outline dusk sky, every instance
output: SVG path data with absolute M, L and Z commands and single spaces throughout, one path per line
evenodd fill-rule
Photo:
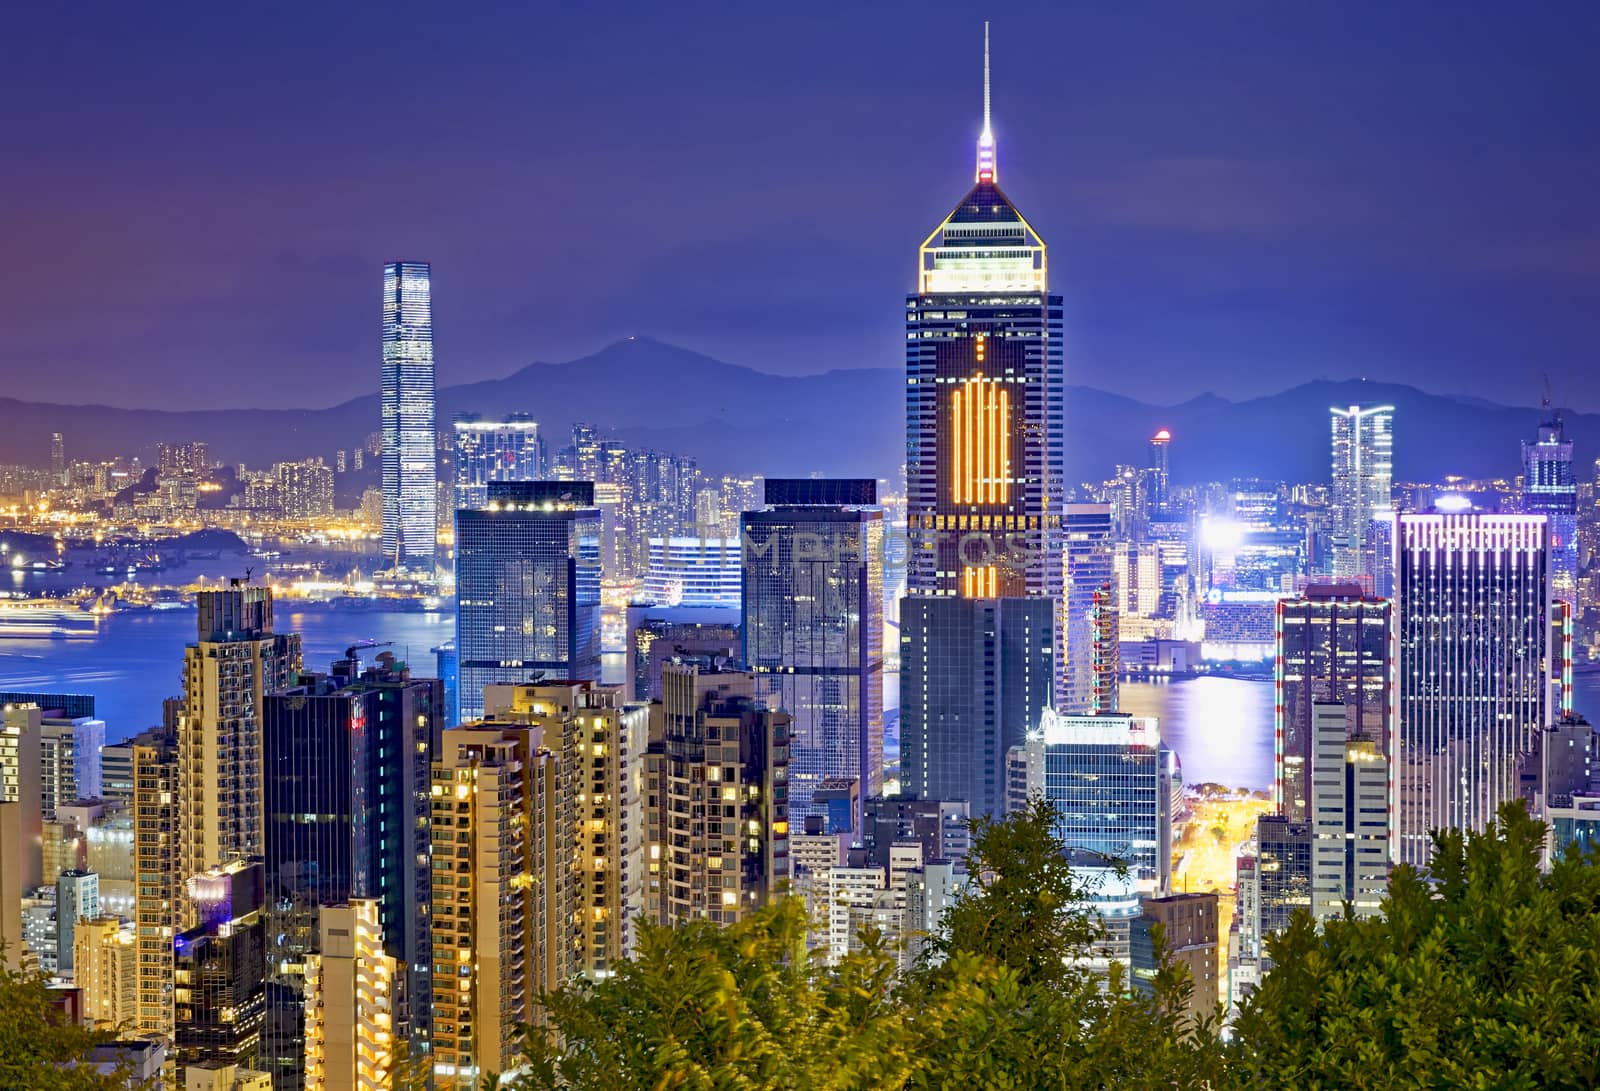
M 1600 7 L 1592 3 L 1141 2 L 978 5 L 924 1 L 916 4 L 15 4 L 7 11 L 0 50 L 0 348 L 6 395 L 38 400 L 156 406 L 325 406 L 378 388 L 381 263 L 395 259 L 433 261 L 438 378 L 442 386 L 500 376 L 530 362 L 574 359 L 629 333 L 645 334 L 780 374 L 901 365 L 902 309 L 918 243 L 969 187 L 981 110 L 981 20 L 993 19 L 999 182 L 1051 244 L 1052 289 L 1066 296 L 1068 380 L 1168 403 L 1210 390 L 1230 398 L 1272 392 L 1308 379 L 1370 376 L 1518 404 L 1536 404 L 1545 372 L 1563 405 L 1600 410 L 1600 63 Z

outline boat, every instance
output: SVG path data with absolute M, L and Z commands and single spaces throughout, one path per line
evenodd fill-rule
M 44 598 L 26 599 L 0 599 L 0 638 L 62 639 L 92 638 L 98 634 L 99 615 L 84 609 L 72 599 Z

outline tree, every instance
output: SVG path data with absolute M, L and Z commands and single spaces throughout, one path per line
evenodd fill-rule
M 1600 1057 L 1595 1030 L 1600 1020 L 1600 856 L 1593 850 L 1559 859 L 1546 875 L 1538 867 L 1545 828 L 1515 802 L 1484 833 L 1436 832 L 1428 879 L 1407 865 L 1395 868 L 1380 918 L 1328 922 L 1320 933 L 1307 914 L 1297 913 L 1286 930 L 1267 944 L 1275 966 L 1243 1009 L 1236 1025 L 1229 1075 L 1242 1086 L 1317 1088 L 1600 1088 Z
M 1213 1018 L 1191 1026 L 1184 1013 L 1193 988 L 1186 971 L 1164 959 L 1148 993 L 1132 990 L 1123 965 L 1113 961 L 1107 981 L 1085 968 L 1088 957 L 1106 938 L 1088 901 L 1094 892 L 1073 873 L 1054 830 L 1058 815 L 1050 801 L 1038 798 L 1005 819 L 975 821 L 969 884 L 945 916 L 945 932 L 932 945 L 940 961 L 921 966 L 905 988 L 921 1062 L 907 1087 L 1055 1088 L 1112 1087 L 1129 1089 L 1199 1087 L 1216 1077 L 1221 1054 Z
M 65 1018 L 55 1006 L 45 978 L 16 970 L 6 961 L 4 947 L 0 944 L 0 1088 L 27 1088 L 31 1091 L 128 1091 L 131 1085 L 124 1073 L 102 1074 L 89 1064 L 92 1049 L 112 1035 L 94 1032 Z
M 927 949 L 935 962 L 961 951 L 979 954 L 1012 969 L 1024 984 L 1059 981 L 1098 938 L 1099 931 L 1086 906 L 1090 892 L 1073 873 L 1053 830 L 1058 816 L 1056 807 L 1043 797 L 1035 797 L 1021 810 L 999 821 L 984 816 L 972 821 L 972 842 L 968 858 L 969 882 L 943 919 L 943 931 L 932 939 Z
M 524 1027 L 524 1065 L 513 1086 L 524 1091 L 553 1091 L 557 1088 L 710 1091 L 739 1088 L 805 1091 L 863 1091 L 903 1087 L 914 1060 L 906 1010 L 891 990 L 896 961 L 873 936 L 862 950 L 831 969 L 815 960 L 804 944 L 807 920 L 801 899 L 781 898 L 730 926 L 697 920 L 675 929 L 643 926 L 637 956 L 618 965 L 615 975 L 595 983 L 575 982 L 544 998 L 550 1028 Z

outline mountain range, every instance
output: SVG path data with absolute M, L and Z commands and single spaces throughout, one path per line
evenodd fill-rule
M 567 444 L 573 422 L 586 422 L 627 443 L 695 456 L 708 471 L 790 475 L 874 476 L 898 480 L 904 452 L 904 373 L 894 368 L 839 370 L 803 377 L 781 377 L 717 360 L 687 349 L 641 337 L 619 342 L 583 359 L 557 364 L 533 363 L 504 378 L 438 389 L 440 431 L 459 413 L 529 413 L 540 422 L 552 450 Z M 1542 412 L 1377 381 L 1315 381 L 1268 396 L 1234 402 L 1211 393 L 1174 405 L 1153 404 L 1094 388 L 1092 374 L 1066 391 L 1069 480 L 1103 480 L 1118 463 L 1144 464 L 1146 439 L 1163 427 L 1172 431 L 1171 473 L 1177 483 L 1251 477 L 1310 482 L 1329 477 L 1329 406 L 1394 404 L 1396 480 L 1437 480 L 1447 474 L 1508 478 L 1519 472 L 1519 441 L 1533 436 Z M 354 448 L 380 426 L 377 393 L 324 409 L 168 411 L 34 403 L 0 397 L 0 463 L 46 465 L 52 432 L 63 433 L 69 459 L 96 460 L 134 453 L 150 458 L 156 441 L 207 441 L 214 459 L 256 466 L 317 455 L 332 463 L 334 450 Z M 1600 414 L 1563 413 L 1575 445 L 1581 479 L 1600 450 Z

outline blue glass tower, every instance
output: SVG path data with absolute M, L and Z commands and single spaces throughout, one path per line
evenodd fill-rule
M 485 684 L 528 682 L 537 672 L 553 680 L 600 680 L 600 553 L 601 519 L 591 482 L 542 481 L 538 482 L 489 482 L 486 507 L 456 511 L 456 537 L 458 712 L 452 722 L 463 723 L 482 717 Z
M 437 470 L 435 446 L 435 383 L 431 312 L 431 268 L 427 262 L 396 262 L 385 265 L 383 287 L 382 441 L 382 544 L 384 557 L 397 568 L 411 568 L 432 575 L 437 535 Z

